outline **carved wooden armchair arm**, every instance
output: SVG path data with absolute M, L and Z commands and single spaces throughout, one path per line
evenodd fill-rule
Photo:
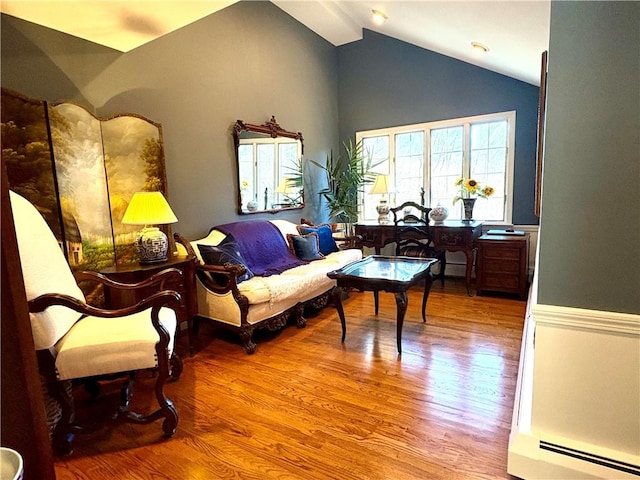
M 158 284 L 160 290 L 165 290 L 165 286 L 167 282 L 173 282 L 174 284 L 180 281 L 183 274 L 181 270 L 174 268 L 167 268 L 142 281 L 133 283 L 124 283 L 115 281 L 98 272 L 88 271 L 74 272 L 73 275 L 78 282 L 83 281 L 91 281 L 113 288 L 123 290 L 134 290 L 151 286 Z
M 107 309 L 96 307 L 80 301 L 70 295 L 52 293 L 42 295 L 28 302 L 29 311 L 33 313 L 41 312 L 47 308 L 54 305 L 58 305 L 66 307 L 83 314 L 88 315 L 107 318 L 115 318 L 133 314 L 149 308 L 157 309 L 166 306 L 175 310 L 180 304 L 181 297 L 178 292 L 171 290 L 162 290 L 142 300 L 134 305 L 117 309 Z

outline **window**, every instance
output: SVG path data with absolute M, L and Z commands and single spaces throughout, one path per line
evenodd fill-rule
M 474 218 L 486 221 L 511 223 L 515 126 L 515 111 L 369 131 L 357 132 L 356 141 L 362 140 L 365 152 L 372 156 L 374 163 L 381 162 L 375 172 L 389 175 L 394 189 L 389 198 L 391 205 L 398 205 L 409 200 L 434 206 L 440 203 L 449 210 L 449 219 L 462 219 L 462 206 L 460 202 L 454 206 L 451 201 L 457 194 L 456 180 L 461 177 L 474 178 L 483 186 L 490 185 L 496 190 L 493 196 L 477 202 L 474 209 Z M 369 195 L 366 189 L 362 192 L 363 202 L 360 220 L 374 220 L 378 217 L 375 208 L 380 200 L 379 195 Z

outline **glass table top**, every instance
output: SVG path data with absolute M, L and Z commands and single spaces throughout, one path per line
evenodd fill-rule
M 438 260 L 433 258 L 393 257 L 388 257 L 372 255 L 358 261 L 350 264 L 335 272 L 336 276 L 343 276 L 372 279 L 384 279 L 402 282 L 409 281 L 429 269 L 431 265 Z

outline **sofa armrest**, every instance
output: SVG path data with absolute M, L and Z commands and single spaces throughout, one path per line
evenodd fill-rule
M 217 294 L 225 294 L 231 292 L 236 299 L 245 298 L 240 293 L 237 287 L 237 277 L 246 274 L 246 268 L 242 265 L 228 263 L 223 265 L 207 265 L 202 263 L 195 251 L 191 243 L 176 231 L 174 234 L 174 240 L 179 244 L 187 251 L 188 255 L 192 255 L 197 259 L 197 263 L 195 271 L 196 276 L 205 289 Z M 213 280 L 211 273 L 219 274 L 225 277 L 225 282 L 220 284 Z
M 188 255 L 188 256 L 192 256 L 198 259 L 199 257 L 196 253 L 191 244 L 188 240 L 178 233 L 176 231 L 173 236 L 176 243 L 179 243 L 186 251 Z
M 223 265 L 205 265 L 201 264 L 196 267 L 196 275 L 203 285 L 210 291 L 221 294 L 229 292 L 233 292 L 235 296 L 240 294 L 237 287 L 237 277 L 246 274 L 246 268 L 242 265 L 227 263 Z M 212 279 L 211 273 L 219 274 L 225 278 L 225 282 L 220 284 Z

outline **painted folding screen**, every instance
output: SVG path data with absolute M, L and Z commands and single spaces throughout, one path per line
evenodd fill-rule
M 48 104 L 40 102 L 40 111 L 48 122 L 29 128 L 40 133 L 37 140 L 16 135 L 8 138 L 7 151 L 5 155 L 4 131 L 15 125 L 34 123 L 38 117 L 31 110 L 33 100 L 3 89 L 2 97 L 3 160 L 7 165 L 9 187 L 26 197 L 43 213 L 53 211 L 46 218 L 64 250 L 72 269 L 97 271 L 115 264 L 124 264 L 136 261 L 134 241 L 141 226 L 122 225 L 121 220 L 133 194 L 138 191 L 161 191 L 167 197 L 166 179 L 161 126 L 138 115 L 126 114 L 100 119 L 82 107 L 71 103 Z M 33 153 L 37 148 L 50 152 L 48 157 L 42 153 L 38 156 L 37 168 L 31 167 Z M 15 120 L 10 117 L 16 112 L 21 114 L 21 119 Z M 47 132 L 47 124 L 51 135 L 42 137 L 42 132 Z M 5 112 L 5 105 L 12 107 Z
M 0 105 L 1 111 L 1 138 L 2 160 L 10 188 L 24 197 L 36 206 L 47 222 L 57 239 L 62 243 L 63 231 L 54 175 L 48 131 L 46 104 L 43 100 L 30 99 L 17 93 L 2 89 Z

